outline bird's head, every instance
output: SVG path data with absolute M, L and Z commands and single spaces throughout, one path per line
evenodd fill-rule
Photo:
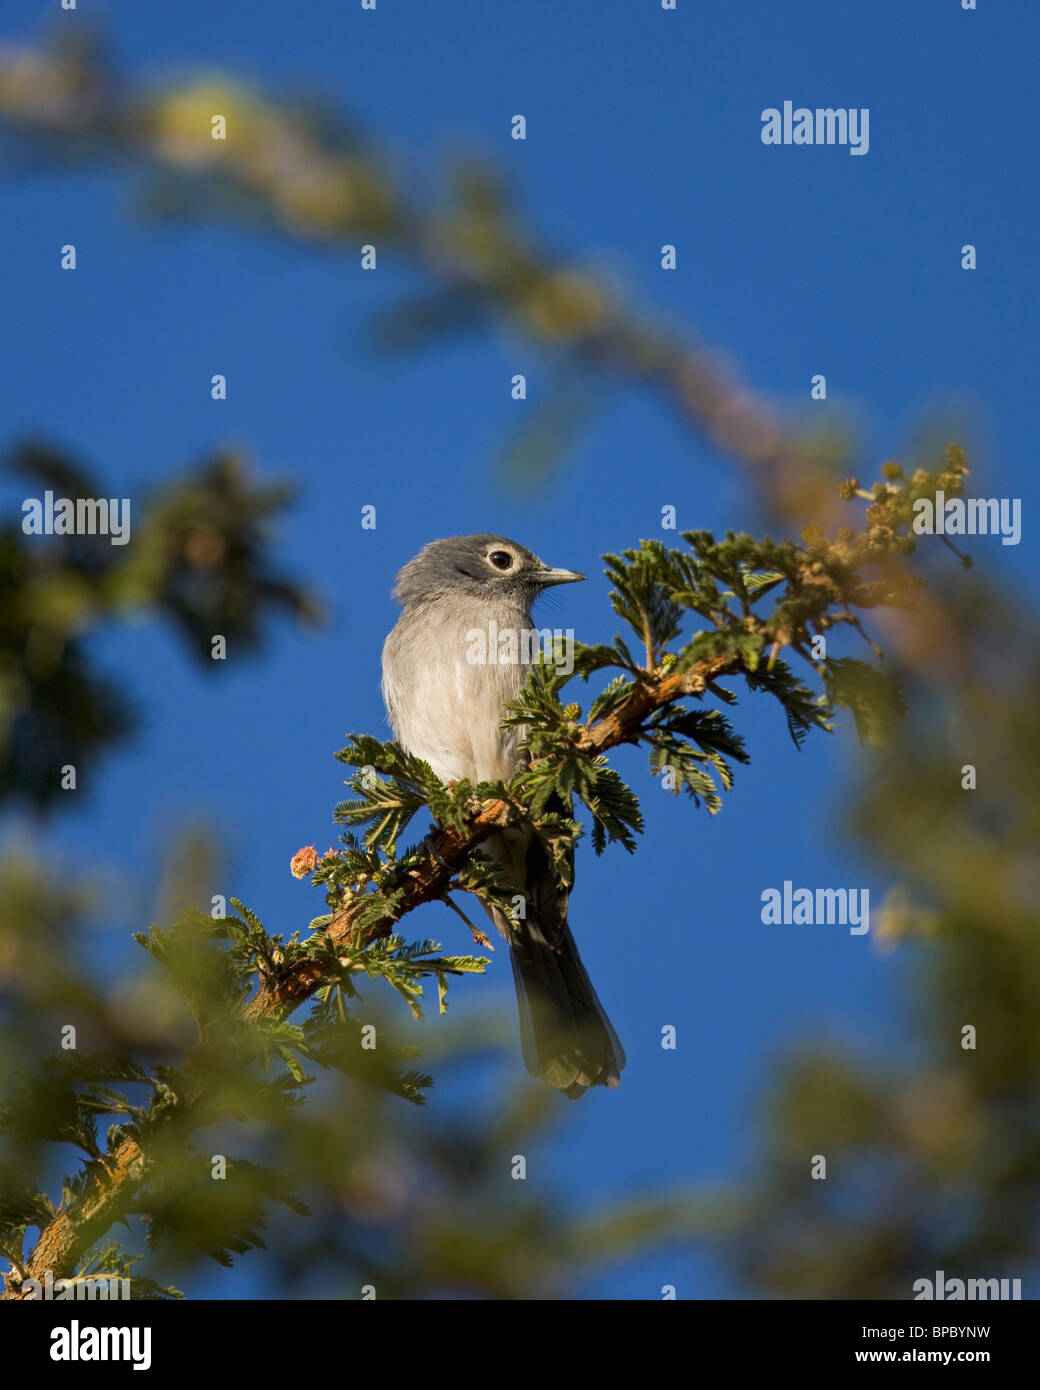
M 404 605 L 434 598 L 447 593 L 458 592 L 490 602 L 512 601 L 528 607 L 543 589 L 555 585 L 583 580 L 586 576 L 575 571 L 550 567 L 522 545 L 497 535 L 481 533 L 473 535 L 454 537 L 431 542 L 397 574 L 394 596 Z

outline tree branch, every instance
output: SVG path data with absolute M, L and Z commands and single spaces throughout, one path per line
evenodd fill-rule
M 34 1250 L 20 1272 L 7 1274 L 0 1300 L 24 1300 L 23 1282 L 32 1278 L 41 1281 L 48 1269 L 56 1280 L 73 1273 L 79 1256 L 124 1214 L 147 1177 L 148 1156 L 134 1139 L 125 1138 L 112 1153 L 88 1166 L 86 1189 L 42 1230 Z M 499 799 L 481 802 L 463 828 L 442 827 L 431 836 L 427 856 L 419 868 L 405 871 L 404 896 L 393 911 L 365 928 L 366 943 L 390 933 L 405 914 L 440 897 L 453 875 L 481 842 L 510 822 L 517 814 L 513 805 Z M 681 673 L 654 672 L 640 677 L 630 696 L 618 709 L 582 729 L 575 745 L 580 751 L 597 755 L 624 744 L 638 742 L 646 718 L 658 709 L 704 691 L 710 681 L 743 668 L 739 658 L 721 657 L 695 664 Z M 244 1010 L 251 1022 L 266 1016 L 288 1014 L 330 981 L 323 963 L 315 957 L 295 961 L 279 976 L 262 974 L 258 990 Z M 321 940 L 334 946 L 354 941 L 354 920 L 364 900 L 360 898 L 337 913 L 320 934 Z

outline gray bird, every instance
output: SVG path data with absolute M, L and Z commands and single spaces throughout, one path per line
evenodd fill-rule
M 581 573 L 548 567 L 525 547 L 497 535 L 478 534 L 431 542 L 398 573 L 394 593 L 404 609 L 384 645 L 382 690 L 391 726 L 403 749 L 427 761 L 443 782 L 508 780 L 523 763 L 524 728 L 501 728 L 507 703 L 518 695 L 528 676 L 536 644 L 521 635 L 533 633 L 532 604 L 546 587 L 585 579 Z M 586 974 L 567 921 L 568 893 L 560 890 L 540 841 L 521 828 L 503 830 L 484 843 L 485 853 L 505 867 L 509 880 L 525 898 L 525 915 L 514 921 L 495 909 L 485 909 L 508 941 L 518 1001 L 524 1060 L 528 1070 L 576 1100 L 591 1086 L 617 1087 L 626 1056 Z M 547 809 L 570 813 L 557 797 Z M 515 651 L 501 635 L 516 632 Z

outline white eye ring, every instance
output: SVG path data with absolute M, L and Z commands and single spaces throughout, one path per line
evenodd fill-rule
M 494 568 L 503 573 L 513 567 L 514 561 L 514 557 L 510 552 L 500 549 L 495 549 L 488 553 L 486 557 L 487 561 Z M 500 563 L 503 559 L 506 563 Z

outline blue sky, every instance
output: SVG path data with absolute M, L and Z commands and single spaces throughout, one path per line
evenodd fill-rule
M 809 377 L 820 371 L 857 425 L 867 477 L 885 457 L 904 457 L 929 417 L 956 418 L 971 455 L 973 492 L 1021 498 L 1028 545 L 1034 424 L 1036 160 L 1031 94 L 1040 16 L 1028 0 L 963 13 L 958 0 L 887 0 L 856 7 L 817 0 L 680 1 L 672 14 L 652 0 L 565 0 L 540 3 L 380 0 L 374 15 L 345 0 L 292 7 L 266 0 L 243 7 L 187 0 L 172 8 L 108 0 L 108 28 L 122 62 L 139 78 L 225 68 L 277 92 L 315 90 L 356 113 L 408 180 L 433 187 L 448 157 L 467 149 L 499 162 L 541 236 L 619 279 L 635 302 L 734 354 L 751 384 L 809 411 Z M 228 887 L 280 930 L 320 911 L 320 897 L 289 878 L 287 860 L 302 843 L 329 844 L 343 771 L 331 757 L 352 728 L 386 735 L 379 692 L 379 647 L 396 614 L 389 595 L 394 573 L 427 539 L 474 530 L 501 531 L 592 580 L 559 592 L 544 618 L 597 642 L 615 631 L 597 556 L 659 533 L 660 507 L 675 504 L 680 528 L 747 526 L 754 520 L 740 476 L 649 397 L 615 385 L 561 468 L 535 496 L 517 496 L 503 482 L 500 458 L 526 407 L 509 399 L 512 373 L 526 372 L 532 403 L 551 389 L 558 364 L 496 328 L 408 358 L 373 357 L 362 333 L 373 312 L 418 286 L 413 271 L 382 258 L 379 270 L 236 231 L 149 227 L 134 216 L 131 185 L 113 172 L 3 180 L 0 291 L 4 308 L 2 440 L 40 431 L 97 467 L 115 495 L 133 495 L 227 441 L 248 448 L 262 476 L 294 478 L 301 498 L 279 534 L 278 558 L 326 599 L 331 621 L 317 636 L 279 628 L 264 659 L 203 680 L 167 636 L 147 626 L 104 636 L 100 649 L 140 697 L 146 727 L 41 839 L 73 866 L 103 856 L 130 875 L 141 914 L 162 844 L 176 826 L 204 811 L 228 841 Z M 890 882 L 838 834 L 852 737 L 813 740 L 797 755 L 776 707 L 760 700 L 737 715 L 755 760 L 717 819 L 657 790 L 634 755 L 620 760 L 642 795 L 649 829 L 637 855 L 581 853 L 571 923 L 630 1059 L 620 1090 L 562 1104 L 549 1185 L 579 1204 L 684 1181 L 724 1181 L 745 1172 L 770 1067 L 789 1044 L 820 1037 L 882 1056 L 901 1050 L 905 961 L 839 929 L 762 926 L 760 891 L 783 883 L 868 886 L 877 904 Z M 870 108 L 870 153 L 762 145 L 761 110 L 794 104 Z M 730 1289 L 717 1267 L 667 1251 L 587 1292 L 645 1298 L 674 1282 L 681 1297 L 719 1296 Z M 2 38 L 32 41 L 59 7 L 6 0 Z M 486 978 L 457 985 L 457 1007 L 496 995 L 512 1009 L 511 982 L 503 951 Z M 262 1289 L 248 1261 L 188 1291 L 223 1298 Z M 445 910 L 433 907 L 408 925 L 461 951 L 468 943 Z M 980 538 L 977 558 L 1021 571 L 1025 555 Z M 58 272 L 58 247 L 77 244 L 78 272 Z M 778 788 L 799 787 L 798 815 L 780 809 Z M 660 270 L 659 246 L 677 245 L 679 270 Z M 209 378 L 227 374 L 229 400 L 210 400 Z M 508 138 L 513 113 L 527 115 L 527 142 Z M 660 1028 L 678 1026 L 678 1051 L 661 1052 Z M 360 530 L 361 503 L 377 506 L 376 532 Z M 960 269 L 963 243 L 978 246 L 978 270 Z

